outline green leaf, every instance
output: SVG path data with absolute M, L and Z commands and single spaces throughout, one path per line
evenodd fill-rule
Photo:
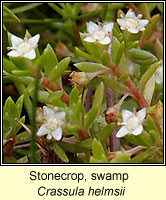
M 87 149 L 82 146 L 82 144 L 80 144 L 75 141 L 75 143 L 63 142 L 63 140 L 60 144 L 63 149 L 69 152 L 74 153 L 81 153 L 86 151 Z
M 155 87 L 155 74 L 153 74 L 153 75 L 148 81 L 145 86 L 143 94 L 145 98 L 149 105 L 151 105 L 151 101 L 154 93 Z
M 76 105 L 73 109 L 74 113 L 74 120 L 79 121 L 77 122 L 82 123 L 82 116 L 83 106 L 81 100 L 78 100 L 77 104 Z
M 104 148 L 103 147 L 99 140 L 94 139 L 93 141 L 92 148 L 93 157 L 90 158 L 90 163 L 98 162 L 103 163 L 108 163 L 108 160 L 105 154 Z
M 30 141 L 31 139 L 31 135 L 26 131 L 23 132 L 19 134 L 15 136 L 17 137 L 15 138 L 16 140 L 16 144 L 24 143 Z
M 18 112 L 18 118 L 20 118 L 22 110 L 23 105 L 24 95 L 21 95 L 18 99 L 16 103 L 16 108 Z
M 83 5 L 83 3 L 74 3 L 73 8 L 73 13 L 76 17 L 78 15 Z
M 6 59 L 3 59 L 3 69 L 8 72 L 10 73 L 12 70 L 17 70 L 17 67 L 10 61 Z
M 48 3 L 49 6 L 56 12 L 62 16 L 64 16 L 64 12 L 63 9 L 59 8 L 56 4 L 52 3 Z
M 32 82 L 33 80 L 34 82 L 34 78 L 30 76 L 21 76 L 17 77 L 17 78 L 19 82 L 20 83 L 26 86 L 30 85 Z
M 30 76 L 30 70 L 12 70 L 12 74 L 16 75 L 17 76 Z
M 71 107 L 77 103 L 78 102 L 80 93 L 78 89 L 76 88 L 78 87 L 74 87 L 71 92 L 70 94 L 69 107 Z
M 84 115 L 84 125 L 82 125 L 86 128 L 88 128 L 92 122 L 93 122 L 96 117 L 98 112 L 98 108 L 95 106 L 93 106 L 89 111 L 89 112 Z
M 20 23 L 21 23 L 20 19 L 9 9 L 4 5 L 3 6 L 3 10 L 10 16 L 16 20 Z M 4 15 L 5 15 L 5 14 L 4 13 Z
M 106 141 L 111 135 L 114 129 L 115 125 L 115 123 L 111 123 L 109 124 L 105 127 L 98 133 L 97 138 L 102 142 L 106 142 Z
M 13 127 L 11 126 L 9 118 L 3 115 L 3 138 L 4 140 L 7 139 L 12 135 L 13 135 Z
M 123 41 L 120 43 L 116 37 L 113 37 L 112 52 L 112 60 L 116 65 L 117 67 L 119 64 L 124 51 L 125 47 L 124 41 Z
M 100 79 L 107 85 L 108 85 L 108 87 L 117 92 L 123 94 L 125 94 L 130 91 L 128 89 L 123 83 L 119 82 L 118 81 L 108 77 L 104 76 L 99 76 Z
M 86 38 L 86 34 L 82 34 L 81 32 L 80 37 L 82 42 L 84 46 L 88 53 L 89 53 L 93 56 L 95 56 L 98 61 L 100 61 L 101 53 L 101 49 L 99 45 L 98 46 L 97 42 L 92 42 L 94 43 L 84 41 L 84 38 Z
M 101 157 L 101 159 L 97 159 L 91 156 L 90 159 L 90 161 L 88 162 L 93 163 L 108 163 L 108 160 L 104 154 L 102 154 Z
M 139 154 L 130 160 L 130 163 L 141 163 L 147 159 L 148 157 L 152 156 L 158 151 L 158 147 L 151 147 L 150 149 L 146 150 L 146 151 Z
M 89 54 L 84 52 L 78 48 L 76 46 L 75 50 L 76 48 L 76 53 L 80 56 L 89 61 L 95 61 L 96 63 L 97 60 L 95 56 Z
M 138 87 L 141 89 L 145 86 L 148 81 L 153 75 L 157 69 L 161 64 L 160 60 L 159 62 L 157 62 L 151 65 L 148 70 L 144 73 L 140 80 Z
M 120 42 L 122 42 L 124 39 L 123 35 L 120 29 L 119 28 L 118 24 L 116 23 L 114 23 L 113 34 L 118 40 Z
M 109 54 L 106 50 L 104 50 L 101 56 L 102 63 L 104 66 L 108 66 L 110 64 L 110 60 L 111 58 Z
M 141 65 L 150 65 L 158 61 L 158 59 L 152 54 L 151 53 L 144 50 L 133 48 L 129 50 L 128 49 L 127 54 L 133 62 L 134 62 Z
M 65 5 L 64 12 L 67 18 L 68 17 L 69 18 L 73 16 L 72 7 L 73 6 L 69 3 L 66 3 Z
M 149 133 L 150 134 L 152 139 L 154 143 L 158 142 L 160 138 L 160 134 L 157 127 L 156 126 L 156 125 L 152 117 L 151 118 L 149 114 L 146 119 L 146 129 Z
M 29 96 L 26 90 L 24 85 L 18 84 L 16 81 L 15 83 L 16 87 L 20 94 L 24 94 L 24 105 L 28 114 L 28 115 L 31 120 L 32 112 L 32 106 L 33 106 L 30 98 L 29 97 Z
M 89 73 L 96 72 L 102 70 L 108 70 L 110 69 L 101 64 L 89 62 L 81 62 L 73 65 L 78 68 L 80 70 L 84 72 Z
M 49 145 L 60 159 L 65 162 L 68 163 L 69 161 L 69 160 L 63 149 L 55 142 L 54 142 Z
M 150 23 L 147 25 L 145 30 L 142 34 L 141 39 L 142 40 L 144 41 L 145 39 L 145 41 L 149 39 L 152 35 L 156 29 L 156 26 L 160 16 L 161 15 L 157 14 L 155 15 L 150 19 Z
M 113 35 L 113 40 L 111 52 L 112 54 L 112 60 L 115 64 L 117 53 L 118 55 L 119 46 L 120 48 L 120 43 L 118 39 L 114 36 Z
M 121 154 L 116 157 L 112 159 L 110 163 L 129 163 L 129 162 L 131 159 L 129 154 Z
M 101 130 L 99 125 L 96 120 L 95 120 L 92 125 L 91 134 L 93 138 L 96 137 L 96 139 L 100 131 Z
M 96 106 L 98 110 L 97 116 L 99 116 L 101 109 L 102 104 L 104 96 L 104 83 L 102 82 L 101 81 L 97 88 L 94 95 L 93 102 L 93 106 Z
M 49 76 L 50 81 L 53 82 L 57 80 L 64 72 L 67 68 L 69 64 L 71 59 L 70 57 L 67 57 L 65 58 L 59 62 L 55 67 L 54 65 L 54 68 L 50 71 Z
M 11 156 L 9 157 L 4 157 L 4 163 L 11 164 L 17 163 L 17 161 L 15 157 Z
M 41 65 L 44 66 L 44 69 L 47 76 L 49 75 L 50 71 L 52 71 L 54 67 L 58 64 L 58 61 L 56 55 L 54 51 L 50 45 L 51 44 L 48 44 L 44 51 L 42 55 L 42 58 Z
M 6 116 L 9 120 L 11 124 L 12 122 L 12 125 L 15 121 L 15 118 L 19 118 L 18 110 L 17 112 L 16 106 L 14 102 L 11 97 L 8 97 L 5 103 L 4 108 L 4 112 L 5 118 Z
M 150 12 L 151 12 L 157 7 L 158 3 L 148 3 L 148 7 Z
M 62 96 L 62 92 L 63 94 L 62 90 L 58 90 L 60 91 L 51 92 L 48 97 L 48 103 L 53 104 L 53 103 L 56 99 L 60 99 Z
M 43 4 L 44 3 L 27 3 L 23 5 L 24 6 L 17 7 L 13 9 L 12 8 L 12 12 L 16 14 L 17 13 L 19 13 L 27 11 L 37 7 Z
M 87 149 L 91 150 L 92 148 L 93 139 L 92 138 L 88 138 L 90 139 L 87 139 L 83 141 L 82 142 L 83 147 Z
M 140 11 L 146 19 L 150 20 L 150 12 L 148 6 L 149 3 L 142 3 L 138 4 L 138 6 Z
M 133 49 L 131 48 L 136 48 L 138 46 L 139 42 L 137 39 L 136 41 L 132 41 L 126 42 L 126 50 Z
M 153 44 L 153 49 L 155 53 L 155 54 L 159 60 L 162 60 L 163 58 L 163 51 L 164 53 L 163 49 L 163 45 L 158 38 L 157 40 L 156 38 L 156 42 L 154 43 Z
M 139 145 L 148 147 L 152 146 L 153 143 L 152 140 L 151 136 L 144 130 L 143 131 L 140 135 L 136 136 L 132 135 L 126 135 L 125 138 L 126 139 L 131 143 L 138 146 Z

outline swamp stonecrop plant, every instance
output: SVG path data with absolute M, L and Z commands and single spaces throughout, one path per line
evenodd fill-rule
M 159 15 L 150 16 L 150 12 L 146 4 L 140 4 L 137 11 L 137 16 L 132 9 L 129 9 L 125 15 L 121 9 L 117 10 L 117 18 L 113 21 L 96 23 L 92 21 L 87 22 L 87 31 L 80 31 L 80 36 L 81 46 L 75 47 L 75 52 L 70 54 L 73 57 L 66 57 L 58 61 L 55 52 L 49 43 L 40 56 L 37 46 L 38 42 L 40 47 L 39 34 L 35 36 L 31 37 L 27 30 L 24 40 L 21 39 L 8 32 L 8 37 L 11 51 L 7 54 L 9 58 L 3 58 L 3 74 L 4 81 L 12 82 L 16 87 L 20 95 L 16 103 L 9 96 L 4 104 L 3 117 L 3 140 L 4 162 L 28 163 L 33 153 L 33 162 L 40 163 L 163 163 L 163 110 L 162 99 L 157 99 L 157 97 L 162 91 L 163 78 L 162 47 L 161 41 L 157 39 L 159 48 L 153 52 L 152 46 L 156 42 L 151 42 L 156 31 Z M 72 84 L 64 87 L 62 79 L 65 75 Z M 143 18 L 140 12 L 143 6 L 147 8 Z M 34 99 L 38 103 L 38 107 L 34 109 Z M 22 108 L 25 108 L 26 114 L 21 117 L 22 112 Z M 51 8 L 57 9 L 56 4 L 50 4 Z M 34 124 L 28 122 L 28 119 L 35 122 Z M 71 4 L 67 4 L 70 8 L 74 10 Z M 34 146 L 33 152 L 28 150 Z M 67 46 L 63 45 L 66 51 Z M 33 130 L 32 125 L 36 127 Z M 73 59 L 76 54 L 77 58 Z M 146 20 L 145 16 L 149 16 Z M 75 68 L 73 71 L 73 64 Z M 22 126 L 25 130 L 21 129 Z

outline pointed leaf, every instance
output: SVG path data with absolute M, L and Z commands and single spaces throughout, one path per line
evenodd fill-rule
M 54 142 L 49 145 L 60 159 L 65 162 L 68 163 L 69 161 L 69 160 L 63 149 L 56 143 L 58 142 Z
M 48 44 L 44 51 L 42 55 L 42 58 L 41 65 L 44 66 L 44 69 L 47 76 L 48 76 L 50 72 L 58 63 L 58 61 L 55 53 L 50 44 Z
M 89 127 L 87 126 L 91 126 L 89 125 L 93 122 L 97 115 L 98 110 L 96 106 L 93 106 L 89 111 L 89 112 L 85 114 L 84 119 L 84 127 L 87 128 Z
M 125 94 L 130 91 L 128 89 L 123 83 L 119 82 L 118 81 L 108 77 L 104 76 L 99 76 L 100 79 L 107 85 L 108 85 L 108 87 L 117 92 L 123 94 Z
M 144 50 L 133 48 L 129 50 L 128 49 L 127 54 L 133 62 L 134 62 L 141 65 L 150 65 L 156 62 L 157 62 L 158 59 L 152 54 L 151 53 Z
M 104 96 L 104 83 L 102 82 L 101 81 L 97 88 L 94 95 L 93 102 L 93 106 L 96 106 L 98 110 L 98 112 L 97 116 L 99 116 L 101 109 L 102 104 Z
M 22 110 L 23 105 L 24 95 L 21 95 L 17 101 L 16 104 L 16 108 L 18 112 L 18 118 L 20 118 Z
M 59 77 L 63 75 L 64 72 L 67 68 L 69 64 L 71 59 L 70 57 L 67 57 L 65 58 L 59 62 L 55 67 L 54 65 L 54 68 L 50 71 L 49 76 L 50 81 L 52 82 L 56 81 Z
M 108 70 L 110 69 L 101 64 L 89 62 L 81 62 L 73 65 L 78 68 L 80 70 L 87 73 L 90 73 L 102 70 Z
M 116 157 L 112 159 L 110 163 L 129 163 L 130 159 L 131 159 L 129 154 L 121 154 Z
M 114 129 L 115 125 L 115 123 L 111 123 L 109 124 L 99 132 L 97 136 L 100 141 L 102 142 L 106 142 L 106 141 L 111 135 Z

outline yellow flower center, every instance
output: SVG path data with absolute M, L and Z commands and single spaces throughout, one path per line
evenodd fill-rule
M 95 31 L 93 34 L 93 38 L 96 40 L 100 40 L 104 39 L 105 35 L 105 32 L 101 30 L 97 30 L 99 31 Z
M 126 19 L 126 24 L 128 28 L 137 28 L 139 24 L 138 25 L 138 20 L 137 19 L 133 19 L 129 18 L 131 19 Z
M 140 120 L 138 118 L 134 116 L 135 117 L 130 118 L 127 123 L 127 129 L 133 131 L 131 130 L 135 130 L 140 124 Z
M 23 55 L 30 51 L 32 48 L 32 47 L 29 43 L 25 41 L 26 42 L 20 43 L 17 47 L 17 52 L 21 55 Z
M 58 128 L 59 124 L 59 123 L 56 117 L 55 116 L 51 116 L 53 117 L 48 118 L 45 125 L 48 130 L 54 131 Z

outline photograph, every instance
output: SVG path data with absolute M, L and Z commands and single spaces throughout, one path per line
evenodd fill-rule
M 164 90 L 164 80 L 165 20 L 165 5 L 163 1 L 129 2 L 103 2 L 76 2 L 16 1 L 3 1 L 1 13 L 1 81 L 1 111 L 2 126 L 1 137 L 1 165 L 51 165 L 55 164 L 64 165 L 95 165 L 99 164 L 110 165 L 163 165 L 165 161 L 165 147 L 164 124 L 163 120 L 164 112 L 163 106 L 165 101 Z

